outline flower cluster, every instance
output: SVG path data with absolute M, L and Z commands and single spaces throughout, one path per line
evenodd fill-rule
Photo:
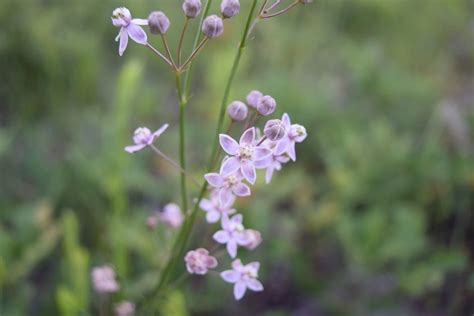
M 261 234 L 257 230 L 245 228 L 243 224 L 243 214 L 238 214 L 233 205 L 237 198 L 251 195 L 250 185 L 254 185 L 257 179 L 257 169 L 265 169 L 265 182 L 269 184 L 275 170 L 280 170 L 283 164 L 296 159 L 295 144 L 303 141 L 307 136 L 305 128 L 300 125 L 291 123 L 289 116 L 285 113 L 280 120 L 274 119 L 268 120 L 265 124 L 263 136 L 255 126 L 245 128 L 238 141 L 226 134 L 219 134 L 219 143 L 226 154 L 221 163 L 219 171 L 205 174 L 205 178 L 211 189 L 209 197 L 201 201 L 199 206 L 206 214 L 206 219 L 210 224 L 220 221 L 221 229 L 214 233 L 213 238 L 217 243 L 225 245 L 230 258 L 236 258 L 239 246 L 251 250 L 258 247 L 262 240 Z M 259 117 L 266 116 L 274 112 L 276 105 L 274 98 L 255 90 L 249 93 L 245 103 L 241 101 L 233 101 L 228 108 L 228 114 L 232 121 L 247 121 L 246 125 L 255 124 Z M 263 285 L 257 280 L 259 267 L 259 262 L 254 262 L 244 265 L 239 259 L 235 259 L 232 264 L 233 270 L 228 270 L 221 273 L 222 280 L 234 284 L 234 297 L 238 300 L 243 297 L 247 289 L 254 291 L 263 291 Z M 210 266 L 205 266 L 202 262 L 206 261 L 208 255 L 207 251 L 201 255 L 199 271 L 190 267 L 190 258 L 196 258 L 196 250 L 188 253 L 185 260 L 190 273 L 204 274 Z M 253 117 L 249 115 L 254 110 Z

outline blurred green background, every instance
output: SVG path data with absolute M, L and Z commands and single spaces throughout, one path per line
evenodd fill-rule
M 230 99 L 243 99 L 251 89 L 258 89 L 278 100 L 277 117 L 287 111 L 294 121 L 306 126 L 309 136 L 304 143 L 297 145 L 298 161 L 285 166 L 267 187 L 260 180 L 251 199 L 242 199 L 236 207 L 244 213 L 246 226 L 261 230 L 265 242 L 255 251 L 242 253 L 243 261 L 262 260 L 260 275 L 266 289 L 262 294 L 247 294 L 243 302 L 233 302 L 232 287 L 215 276 L 192 277 L 159 307 L 164 315 L 262 315 L 266 316 L 381 315 L 471 315 L 474 311 L 474 13 L 473 0 L 317 0 L 311 5 L 297 7 L 288 14 L 258 24 L 238 72 Z M 91 290 L 89 276 L 91 267 L 108 263 L 116 267 L 123 290 L 113 298 L 136 300 L 155 283 L 174 234 L 162 226 L 154 234 L 146 229 L 146 219 L 152 211 L 169 202 L 179 201 L 177 172 L 148 150 L 132 156 L 123 151 L 137 125 L 156 129 L 167 121 L 172 127 L 156 144 L 170 156 L 177 157 L 177 104 L 171 72 L 143 47 L 132 42 L 121 59 L 114 39 L 118 31 L 110 22 L 112 9 L 125 4 L 135 17 L 146 17 L 151 10 L 165 10 L 172 24 L 168 37 L 175 48 L 183 19 L 179 1 L 45 0 L 2 0 L 0 4 L 0 285 L 0 315 L 97 315 L 98 297 Z M 197 59 L 187 112 L 188 162 L 194 175 L 201 178 L 208 157 L 220 101 L 250 2 L 242 0 L 242 14 L 226 23 L 225 35 L 211 42 Z M 212 246 L 202 215 L 195 230 L 192 246 Z M 230 263 L 221 259 L 221 271 Z M 158 48 L 160 39 L 150 38 Z M 211 11 L 218 12 L 218 0 Z M 190 185 L 193 197 L 198 192 Z

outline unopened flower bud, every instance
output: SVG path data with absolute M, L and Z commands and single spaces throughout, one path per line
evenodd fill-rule
M 247 104 L 251 107 L 256 109 L 260 100 L 263 96 L 263 95 L 260 91 L 256 90 L 253 90 L 248 94 L 246 98 Z
M 286 128 L 282 121 L 278 119 L 272 119 L 274 120 L 269 120 L 265 125 L 264 131 L 264 135 L 270 140 L 273 141 L 277 141 L 283 138 L 286 132 Z
M 276 105 L 276 101 L 271 96 L 267 95 L 262 97 L 259 101 L 257 106 L 257 110 L 261 115 L 266 116 L 271 114 L 275 111 Z
M 225 19 L 226 18 L 230 18 L 234 16 L 239 13 L 240 9 L 240 5 L 239 0 L 223 0 L 221 3 L 221 12 Z
M 201 1 L 199 0 L 185 0 L 183 3 L 182 7 L 183 11 L 187 17 L 191 18 L 195 18 L 200 13 L 202 6 Z
M 149 28 L 151 33 L 156 34 L 165 34 L 167 31 L 170 25 L 170 21 L 166 15 L 163 12 L 159 11 L 155 11 L 149 14 L 148 21 Z
M 228 105 L 227 111 L 232 120 L 237 121 L 242 121 L 246 119 L 247 118 L 248 110 L 247 105 L 240 101 L 234 101 Z
M 206 17 L 204 21 L 203 20 L 202 31 L 206 37 L 211 38 L 217 37 L 223 33 L 224 27 L 222 19 L 216 15 L 211 15 L 207 17 Z

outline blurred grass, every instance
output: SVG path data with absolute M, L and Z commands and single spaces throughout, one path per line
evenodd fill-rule
M 474 309 L 473 232 L 474 169 L 473 156 L 474 118 L 474 37 L 473 2 L 468 0 L 440 1 L 321 0 L 276 19 L 259 24 L 246 52 L 232 92 L 232 99 L 243 99 L 249 90 L 258 89 L 277 98 L 279 115 L 287 111 L 294 121 L 306 126 L 310 137 L 297 147 L 298 161 L 276 174 L 270 187 L 259 183 L 254 197 L 240 201 L 238 207 L 245 215 L 246 224 L 262 231 L 264 242 L 257 252 L 243 254 L 243 260 L 262 260 L 262 277 L 267 291 L 259 295 L 249 295 L 244 303 L 224 303 L 223 297 L 231 298 L 231 288 L 217 278 L 195 279 L 175 295 L 165 310 L 201 315 L 468 315 Z M 168 155 L 177 157 L 177 105 L 169 71 L 143 48 L 131 42 L 124 56 L 119 58 L 114 40 L 117 30 L 109 21 L 112 9 L 119 5 L 128 6 L 136 17 L 146 17 L 150 10 L 163 9 L 173 22 L 169 37 L 174 48 L 183 18 L 175 1 L 69 1 L 3 0 L 0 5 L 0 147 L 0 314 L 5 315 L 78 315 L 83 307 L 94 313 L 97 303 L 86 282 L 91 266 L 108 263 L 117 268 L 123 290 L 117 297 L 135 299 L 154 283 L 173 235 L 160 230 L 157 236 L 146 231 L 145 219 L 154 208 L 177 199 L 177 173 L 149 151 L 131 156 L 122 152 L 136 126 L 156 128 L 169 121 L 170 131 L 157 142 Z M 229 70 L 244 18 L 243 14 L 227 22 L 224 37 L 212 41 L 197 61 L 188 111 L 189 165 L 196 177 L 202 176 L 224 83 Z M 196 240 L 202 240 L 207 228 L 201 224 L 196 230 Z M 77 311 L 71 300 L 79 299 Z

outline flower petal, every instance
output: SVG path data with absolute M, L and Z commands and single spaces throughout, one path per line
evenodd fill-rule
M 229 233 L 223 230 L 220 230 L 213 234 L 213 239 L 219 243 L 223 244 L 228 243 L 230 243 L 229 238 Z
M 224 183 L 224 179 L 220 174 L 216 173 L 207 173 L 209 174 L 205 174 L 204 176 L 208 183 L 212 186 L 218 188 L 222 187 Z
M 206 215 L 206 221 L 209 223 L 216 223 L 220 218 L 220 213 L 216 211 L 209 211 Z
M 282 117 L 282 121 L 287 128 L 289 128 L 291 126 L 291 122 L 288 114 L 286 113 L 284 113 Z
M 217 259 L 215 257 L 209 256 L 206 261 L 207 267 L 209 268 L 213 268 L 217 267 L 218 263 Z
M 286 152 L 288 147 L 291 142 L 289 138 L 286 136 L 280 140 L 277 144 L 274 151 L 274 155 L 280 155 Z
M 255 138 L 255 129 L 256 128 L 252 127 L 248 129 L 242 134 L 242 135 L 239 141 L 240 146 L 241 145 L 245 145 L 252 144 Z
M 140 150 L 141 150 L 147 146 L 144 144 L 137 144 L 139 145 L 135 145 L 127 146 L 125 147 L 125 151 L 129 152 L 130 153 L 134 153 Z
M 262 291 L 264 290 L 262 283 L 256 279 L 250 279 L 246 281 L 246 286 L 250 289 L 257 292 Z
M 243 265 L 240 259 L 237 259 L 233 261 L 231 265 L 234 270 L 239 272 L 243 271 L 244 266 Z
M 133 19 L 132 18 L 131 23 L 133 23 L 137 25 L 148 25 L 148 21 L 147 19 L 143 19 L 135 18 L 137 19 Z
M 260 147 L 255 147 L 254 149 L 253 160 L 256 161 L 264 159 L 272 155 L 272 150 L 268 149 L 270 148 Z
M 254 161 L 254 166 L 258 169 L 264 169 L 268 167 L 272 164 L 273 160 L 274 160 L 273 155 L 269 155 L 269 156 L 265 158 L 260 160 Z
M 220 207 L 225 207 L 226 205 L 230 205 L 230 204 L 234 198 L 231 190 L 229 189 L 224 189 L 224 188 L 220 190 L 219 199 Z
M 240 167 L 241 165 L 241 161 L 239 158 L 235 157 L 230 157 L 226 159 L 225 159 L 222 164 L 221 167 L 220 172 L 223 176 L 227 176 L 231 174 L 236 172 Z
M 125 28 L 121 28 L 121 30 L 119 34 L 120 38 L 119 47 L 119 55 L 122 56 L 127 46 L 128 42 L 128 36 L 127 32 Z
M 219 141 L 221 146 L 226 153 L 232 156 L 237 154 L 239 150 L 239 145 L 234 139 L 229 136 L 225 134 L 220 134 L 219 137 Z
M 156 131 L 152 134 L 153 138 L 154 139 L 159 137 L 169 126 L 169 124 L 165 124 L 162 126 Z
M 206 212 L 212 212 L 210 211 L 214 210 L 214 206 L 212 202 L 208 199 L 202 199 L 199 204 L 199 207 Z
M 287 149 L 288 154 L 290 158 L 294 161 L 296 161 L 295 143 L 296 142 L 290 142 L 290 143 Z
M 221 271 L 220 275 L 224 281 L 228 282 L 229 283 L 236 283 L 240 278 L 240 273 L 237 272 L 233 270 L 227 270 L 222 272 Z
M 239 184 L 234 185 L 232 189 L 233 193 L 238 196 L 248 196 L 251 194 L 251 190 L 250 189 L 246 184 L 242 183 L 237 183 Z
M 256 180 L 256 170 L 254 165 L 252 161 L 245 159 L 241 161 L 241 170 L 244 177 L 244 178 L 252 184 L 254 184 Z
M 229 220 L 234 223 L 241 224 L 243 220 L 243 215 L 241 214 L 237 214 L 233 216 L 231 216 L 233 217 Z
M 139 26 L 135 24 L 131 23 L 126 27 L 127 32 L 131 39 L 138 43 L 143 45 L 147 44 L 147 36 L 144 30 Z
M 244 295 L 246 291 L 246 287 L 247 288 L 245 283 L 241 281 L 235 283 L 234 288 L 234 296 L 236 300 L 240 300 Z
M 275 169 L 273 166 L 269 166 L 266 171 L 265 177 L 265 181 L 267 184 L 270 183 Z
M 227 251 L 229 255 L 233 258 L 235 258 L 237 254 L 237 242 L 235 240 L 231 239 L 227 241 Z
M 252 262 L 246 265 L 254 269 L 258 272 L 258 271 L 260 267 L 260 263 L 255 261 L 256 262 Z

